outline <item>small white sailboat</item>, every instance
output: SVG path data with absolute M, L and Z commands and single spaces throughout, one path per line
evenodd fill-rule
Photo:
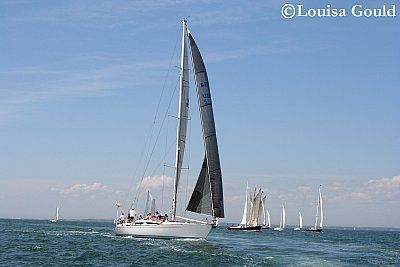
M 250 204 L 251 208 L 250 210 L 249 219 L 247 219 L 248 213 L 248 193 L 247 191 L 248 187 L 248 183 L 246 186 L 245 201 L 245 203 L 243 213 L 242 220 L 240 224 L 236 226 L 231 226 L 226 228 L 229 230 L 239 230 L 256 231 L 260 231 L 262 225 L 259 224 L 259 219 L 262 207 L 263 207 L 262 202 L 262 196 L 263 192 L 260 187 L 257 193 L 257 188 L 255 191 L 253 196 L 250 195 Z
M 319 188 L 319 193 L 317 203 L 317 207 L 315 223 L 314 227 L 313 227 L 306 229 L 306 231 L 315 232 L 322 232 L 323 226 L 323 217 L 324 219 L 323 212 L 323 207 L 321 189 L 321 185 Z M 318 219 L 319 221 L 319 227 L 317 227 L 318 225 Z
M 282 208 L 280 220 L 280 223 L 279 227 L 275 227 L 274 230 L 277 231 L 283 231 L 285 228 L 286 215 L 285 212 L 284 202 L 282 202 Z
M 271 229 L 270 214 L 268 210 L 266 210 L 267 216 L 267 226 L 264 228 L 262 229 Z
M 302 229 L 303 225 L 302 216 L 300 211 L 299 214 L 299 227 L 293 229 L 298 231 Z
M 55 222 L 59 221 L 59 208 L 57 204 L 56 209 L 56 211 L 54 219 L 51 220 L 51 222 Z
M 270 216 L 268 210 L 266 210 L 266 196 L 264 196 L 264 198 L 262 200 L 263 216 L 263 222 L 262 229 L 270 229 Z
M 188 238 L 205 239 L 208 235 L 213 225 L 217 224 L 217 218 L 224 218 L 224 211 L 222 177 L 217 141 L 209 83 L 204 63 L 199 50 L 192 36 L 187 27 L 187 21 L 183 20 L 181 64 L 181 71 L 179 105 L 177 134 L 176 157 L 171 217 L 170 220 L 138 220 L 128 223 L 123 220 L 117 221 L 115 228 L 116 235 L 127 235 L 137 237 L 168 238 Z M 192 195 L 187 206 L 186 210 L 193 212 L 212 216 L 211 224 L 207 220 L 202 221 L 181 217 L 177 215 L 177 194 L 184 156 L 188 121 L 189 107 L 189 61 L 188 50 L 190 50 L 191 59 L 196 87 L 203 137 L 205 152 L 205 156 L 199 176 Z

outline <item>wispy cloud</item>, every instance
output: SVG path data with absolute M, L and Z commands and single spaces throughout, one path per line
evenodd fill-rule
M 115 191 L 111 189 L 107 186 L 103 184 L 98 182 L 91 183 L 93 184 L 79 183 L 75 184 L 66 188 L 51 188 L 51 191 L 59 192 L 63 194 L 90 194 L 98 192 L 105 192 L 110 193 Z
M 146 85 L 153 84 L 154 80 L 148 78 L 152 73 L 168 66 L 167 61 L 153 61 L 126 63 L 122 62 L 118 63 L 105 63 L 93 68 L 55 68 L 51 66 L 43 67 L 26 67 L 17 69 L 5 70 L 0 70 L 0 77 L 4 78 L 3 88 L 0 92 L 0 121 L 5 120 L 16 115 L 22 111 L 27 110 L 34 104 L 42 102 L 57 100 L 61 98 L 104 96 L 111 94 L 117 90 L 124 89 L 134 89 L 141 85 Z M 72 65 L 80 66 L 79 62 L 76 62 Z M 6 82 L 10 80 L 13 82 Z
M 302 193 L 308 193 L 312 191 L 310 187 L 306 186 L 299 186 L 298 188 L 297 186 L 297 191 L 301 192 Z
M 372 179 L 368 181 L 363 187 L 356 191 L 352 192 L 351 196 L 355 198 L 367 200 L 377 200 L 381 199 L 392 200 L 400 200 L 400 176 L 395 176 L 391 178 Z
M 143 178 L 143 180 L 137 183 L 137 189 L 158 189 L 164 186 L 169 186 L 172 184 L 173 178 L 168 176 L 162 175 L 164 176 L 147 176 Z

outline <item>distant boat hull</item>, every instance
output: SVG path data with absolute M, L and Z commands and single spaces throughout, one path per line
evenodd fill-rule
M 253 226 L 249 226 L 237 225 L 239 226 L 235 226 L 227 227 L 228 230 L 236 230 L 253 231 L 260 231 L 262 227 L 261 225 Z
M 262 229 L 269 230 L 271 228 L 269 226 L 266 226 L 262 227 Z
M 283 228 L 278 227 L 274 228 L 274 231 L 282 231 L 285 229 Z
M 309 228 L 304 231 L 313 232 L 322 232 L 322 228 Z
M 155 238 L 174 239 L 185 238 L 202 239 L 206 239 L 212 227 L 210 224 L 191 223 L 183 222 L 170 222 L 165 222 L 158 223 L 154 222 L 146 222 L 139 224 L 117 224 L 115 228 L 115 234 L 118 236 L 128 236 L 148 238 Z

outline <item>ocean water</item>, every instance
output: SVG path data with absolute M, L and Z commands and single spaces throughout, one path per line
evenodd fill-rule
M 301 232 L 290 229 L 280 232 L 269 230 L 258 232 L 228 231 L 222 226 L 212 230 L 207 240 L 181 240 L 139 239 L 127 237 L 116 237 L 113 232 L 113 223 L 104 221 L 62 221 L 54 223 L 44 220 L 22 220 L 0 219 L 0 266 L 140 266 L 144 265 L 203 266 L 400 266 L 400 231 L 379 229 L 363 230 L 326 229 L 321 233 Z

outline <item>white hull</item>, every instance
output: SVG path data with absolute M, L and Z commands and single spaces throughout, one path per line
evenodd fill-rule
M 283 228 L 277 227 L 273 229 L 276 231 L 282 231 L 285 229 Z
M 212 224 L 189 223 L 185 222 L 170 222 L 166 221 L 159 224 L 127 224 L 117 224 L 115 230 L 116 235 L 125 236 L 141 237 L 160 238 L 185 238 L 206 239 L 212 227 Z

